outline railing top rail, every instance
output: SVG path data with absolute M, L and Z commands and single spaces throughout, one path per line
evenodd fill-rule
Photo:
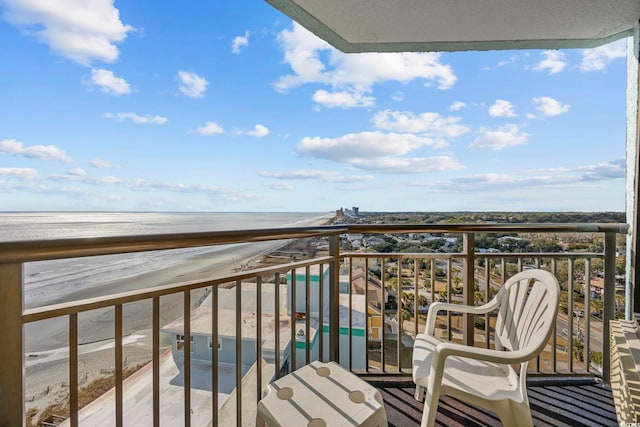
M 612 232 L 618 234 L 626 234 L 630 225 L 623 223 L 520 223 L 516 224 L 510 223 L 456 223 L 454 224 L 357 224 L 347 225 L 348 233 L 417 233 L 421 232 L 428 233 L 463 233 L 467 232 L 484 233 L 530 233 L 534 232 L 555 233 L 598 232 Z
M 225 244 L 268 241 L 333 235 L 344 233 L 348 229 L 344 226 L 310 226 L 306 227 L 292 227 L 206 232 L 115 236 L 23 241 L 0 242 L 0 263 L 24 262 L 41 261 L 45 260 L 149 251 L 220 245 Z
M 66 258 L 185 248 L 237 243 L 255 242 L 356 233 L 382 234 L 387 233 L 520 233 L 542 232 L 547 233 L 594 232 L 610 232 L 621 234 L 627 233 L 628 225 L 620 223 L 563 223 L 499 224 L 361 224 L 255 229 L 207 232 L 116 236 L 24 241 L 0 242 L 0 263 L 29 262 Z

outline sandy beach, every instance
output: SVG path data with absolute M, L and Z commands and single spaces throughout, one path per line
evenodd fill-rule
M 249 265 L 254 265 L 262 256 L 292 242 L 283 240 L 236 245 L 207 253 L 197 255 L 161 269 L 126 278 L 75 289 L 71 292 L 51 292 L 48 299 L 39 300 L 38 305 L 42 305 L 102 296 L 121 292 L 186 281 L 208 278 L 222 277 Z M 68 317 L 63 317 L 25 325 L 25 369 L 25 390 L 26 409 L 34 408 L 43 409 L 48 405 L 65 398 L 68 391 Z M 114 309 L 108 308 L 84 313 L 78 316 L 79 330 L 79 366 L 78 379 L 81 387 L 99 376 L 109 375 L 114 367 L 113 317 Z M 125 367 L 136 366 L 151 360 L 151 301 L 143 301 L 123 306 L 123 331 L 125 338 L 123 348 Z M 183 314 L 182 294 L 161 297 L 161 324 L 166 324 Z M 205 290 L 192 291 L 191 300 L 194 307 L 200 302 Z M 324 219 L 308 225 L 318 225 L 326 223 Z M 171 345 L 167 338 L 162 346 Z

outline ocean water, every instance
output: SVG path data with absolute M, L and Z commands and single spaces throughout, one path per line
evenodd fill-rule
M 296 226 L 302 226 L 315 219 L 331 216 L 325 213 L 160 213 L 126 213 L 114 212 L 96 213 L 60 212 L 47 213 L 39 212 L 27 212 L 5 213 L 0 212 L 0 241 L 18 241 L 23 240 L 110 236 L 167 233 L 181 233 L 192 232 Z
M 0 242 L 41 239 L 62 239 L 67 238 L 176 233 L 303 226 L 332 215 L 324 213 L 110 213 L 59 213 L 22 212 L 18 213 L 0 213 Z M 231 245 L 160 251 L 25 263 L 24 272 L 25 307 L 46 305 L 62 300 L 79 288 L 91 288 L 107 282 L 178 264 L 200 254 L 229 249 Z

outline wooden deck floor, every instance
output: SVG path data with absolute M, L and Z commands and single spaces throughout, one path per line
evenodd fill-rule
M 558 379 L 544 380 L 533 379 L 529 384 L 528 391 L 534 426 L 618 426 L 610 387 L 590 381 L 570 379 L 562 380 Z M 375 379 L 367 378 L 366 380 L 377 387 L 383 396 L 390 426 L 415 426 L 420 424 L 423 404 L 414 399 L 414 384 L 410 381 Z M 440 400 L 436 421 L 436 425 L 451 427 L 456 426 L 502 426 L 500 420 L 492 413 L 467 404 L 452 398 L 444 396 Z

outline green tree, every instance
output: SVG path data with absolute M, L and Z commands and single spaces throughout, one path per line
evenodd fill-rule
M 579 340 L 575 338 L 573 338 L 573 355 L 574 359 L 581 361 L 581 362 L 584 361 L 584 347 L 583 343 Z

